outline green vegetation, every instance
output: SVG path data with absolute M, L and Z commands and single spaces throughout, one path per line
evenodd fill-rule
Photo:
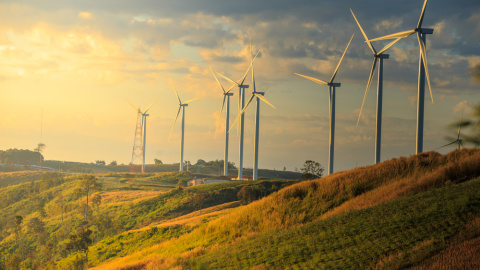
M 146 248 L 151 244 L 170 239 L 191 231 L 193 227 L 189 226 L 157 227 L 144 231 L 125 231 L 133 229 L 140 229 L 154 223 L 164 222 L 199 210 L 237 201 L 237 192 L 245 185 L 251 185 L 258 192 L 259 197 L 266 196 L 284 186 L 295 183 L 295 181 L 275 180 L 257 182 L 240 182 L 223 183 L 187 188 L 176 188 L 177 182 L 190 180 L 193 176 L 188 172 L 135 174 L 125 173 L 112 173 L 92 175 L 72 175 L 48 172 L 15 172 L 0 174 L 5 179 L 13 181 L 17 175 L 24 183 L 13 185 L 0 189 L 0 194 L 4 199 L 0 201 L 0 268 L 21 266 L 27 269 L 81 269 L 87 265 L 91 266 L 129 254 L 140 248 Z M 199 223 L 208 221 L 210 217 L 204 217 Z M 124 239 L 119 242 L 122 248 L 117 247 L 117 240 Z
M 179 237 L 164 241 L 155 246 L 103 265 L 101 269 L 119 269 L 123 267 L 130 269 L 222 269 L 226 268 L 241 269 L 275 269 L 287 266 L 294 268 L 360 268 L 398 269 L 417 264 L 454 245 L 461 234 L 478 237 L 479 222 L 475 223 L 480 213 L 480 151 L 473 149 L 466 149 L 443 155 L 432 152 L 406 158 L 395 159 L 376 165 L 338 173 L 316 180 L 302 182 L 282 189 L 260 200 L 232 210 Z M 456 264 L 453 257 L 449 262 L 452 267 Z
M 0 269 L 22 267 L 26 269 L 82 269 L 87 266 L 102 269 L 266 269 L 292 268 L 403 269 L 410 267 L 428 268 L 440 264 L 456 266 L 458 250 L 463 250 L 462 268 L 474 268 L 476 248 L 480 239 L 480 150 L 474 149 L 455 150 L 447 155 L 430 152 L 406 158 L 393 159 L 379 164 L 339 173 L 309 181 L 268 179 L 259 181 L 235 181 L 185 187 L 185 182 L 197 176 L 189 172 L 132 174 L 124 172 L 114 172 L 92 175 L 73 175 L 54 173 L 41 173 L 38 180 L 0 188 L 0 239 Z

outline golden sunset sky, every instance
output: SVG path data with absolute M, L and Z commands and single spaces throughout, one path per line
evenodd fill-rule
M 157 96 L 161 96 L 150 110 L 147 125 L 147 164 L 157 158 L 166 163 L 180 162 L 180 121 L 175 127 L 173 137 L 167 141 L 178 107 L 178 103 L 168 77 L 172 77 L 182 100 L 201 98 L 186 108 L 185 158 L 194 163 L 199 157 L 206 160 L 223 159 L 224 138 L 221 132 L 214 138 L 217 122 L 224 131 L 224 115 L 221 120 L 219 113 L 223 96 L 208 68 L 239 80 L 249 65 L 249 37 L 255 51 L 260 50 L 255 66 L 257 90 L 266 92 L 265 96 L 277 109 L 261 104 L 260 168 L 293 170 L 301 167 L 305 160 L 312 159 L 326 167 L 328 156 L 328 89 L 292 74 L 296 72 L 326 80 L 330 78 L 351 35 L 355 35 L 335 80 L 343 84 L 337 91 L 335 171 L 371 164 L 374 159 L 376 76 L 368 94 L 361 122 L 357 128 L 356 123 L 371 66 L 372 56 L 348 8 L 352 8 L 367 34 L 371 38 L 415 28 L 424 0 L 411 0 L 385 4 L 379 0 L 304 1 L 174 1 L 41 1 L 0 1 L 0 149 L 34 149 L 41 139 L 41 113 L 43 109 L 43 141 L 46 145 L 45 159 L 90 162 L 98 159 L 128 164 L 131 158 L 137 114 L 126 101 L 145 109 Z M 480 4 L 475 0 L 449 1 L 432 1 L 428 4 L 423 27 L 435 28 L 435 33 L 427 37 L 427 54 L 435 104 L 431 103 L 426 92 L 424 149 L 428 152 L 446 143 L 445 136 L 455 136 L 456 130 L 447 129 L 448 124 L 459 120 L 462 110 L 468 115 L 470 105 L 480 102 L 480 86 L 467 72 L 480 62 Z M 419 46 L 414 35 L 399 42 L 388 51 L 391 58 L 384 63 L 384 107 L 382 160 L 415 154 L 416 100 Z M 253 167 L 254 105 L 246 113 L 245 156 L 244 167 Z M 230 160 L 238 165 L 238 138 L 235 129 L 230 138 Z M 238 91 L 233 91 L 231 121 L 236 117 Z M 386 43 L 373 43 L 379 49 Z M 229 82 L 222 80 L 224 87 L 229 87 Z M 442 154 L 454 148 L 444 148 Z

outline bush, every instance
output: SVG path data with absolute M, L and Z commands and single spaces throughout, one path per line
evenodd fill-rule
M 253 190 L 250 186 L 243 186 L 241 190 L 237 193 L 237 196 L 241 204 L 245 205 L 250 203 L 254 201 L 256 196 L 255 197 L 255 193 Z

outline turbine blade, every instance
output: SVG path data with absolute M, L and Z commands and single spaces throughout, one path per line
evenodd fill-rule
M 235 84 L 234 85 L 230 85 L 232 86 L 224 93 L 228 93 L 233 90 L 234 87 L 238 85 Z
M 268 102 L 264 96 L 260 94 L 255 93 L 254 96 L 258 97 L 258 98 L 269 105 L 273 108 L 276 109 L 275 105 L 274 107 L 270 102 Z
M 387 50 L 402 38 L 398 38 L 396 39 L 385 46 L 382 50 L 378 52 L 378 56 L 379 55 L 386 51 Z
M 422 57 L 426 76 L 429 89 L 432 102 L 432 104 L 434 103 L 429 76 L 427 59 L 426 54 L 426 49 L 425 44 L 420 36 L 420 33 L 417 33 L 418 40 Z
M 240 116 L 244 113 L 250 104 L 254 97 L 254 95 L 252 95 L 241 112 L 240 112 L 235 120 L 232 124 L 231 128 L 229 129 L 229 133 L 230 131 L 233 127 L 235 123 L 239 120 Z
M 425 12 L 427 3 L 427 0 L 425 0 L 423 6 L 421 14 L 419 20 L 418 25 L 417 23 L 417 28 L 421 28 L 422 25 Z
M 464 147 L 462 142 L 459 142 L 459 143 L 463 149 L 464 148 L 466 147 Z
M 438 149 L 451 145 L 456 143 L 458 141 L 456 140 L 452 142 L 442 146 L 438 148 L 436 149 Z
M 319 79 L 318 79 L 311 77 L 303 75 L 296 73 L 294 73 L 294 74 L 305 78 L 312 81 L 322 85 L 328 85 L 328 83 Z
M 363 100 L 361 108 L 357 122 L 357 127 L 361 118 L 361 116 L 363 109 L 364 104 L 372 81 L 374 73 L 376 67 L 376 63 L 378 58 L 376 57 L 374 57 L 374 62 L 373 60 L 372 68 L 370 73 L 369 78 L 366 89 Z
M 390 39 L 394 39 L 407 37 L 415 33 L 417 31 L 413 30 L 410 30 L 406 31 L 400 32 L 393 34 L 387 35 L 382 37 L 374 38 L 376 39 L 372 39 L 369 41 L 374 41 Z
M 200 99 L 198 98 L 193 98 L 195 99 L 191 99 L 181 104 L 182 105 L 184 105 L 196 100 Z
M 373 54 L 376 54 L 376 52 L 370 41 L 369 41 L 367 36 L 363 29 L 359 23 L 356 17 L 351 9 L 350 10 L 355 20 L 363 35 L 367 44 L 370 48 L 372 50 Z
M 333 73 L 332 77 L 329 82 L 330 83 L 332 83 L 337 73 L 341 63 L 343 59 L 345 54 L 346 54 L 348 48 L 354 36 L 354 34 L 353 34 L 343 54 L 342 55 L 341 59 L 340 59 L 339 63 L 338 63 L 334 73 Z
M 216 76 L 213 71 L 211 67 L 209 65 L 210 71 L 211 69 L 212 74 L 220 87 L 224 93 L 226 92 Z
M 148 106 L 144 113 L 145 115 L 148 111 L 157 100 L 159 99 L 160 95 L 150 104 L 149 108 Z
M 170 134 L 168 140 L 169 141 L 173 132 L 173 129 L 178 118 L 180 111 L 182 107 L 183 106 L 179 106 L 179 109 L 177 113 L 176 117 L 172 126 Z
M 248 73 L 253 66 L 253 63 L 257 57 L 260 51 L 259 50 L 251 62 L 249 67 L 242 78 L 239 80 L 237 84 L 242 85 L 243 85 L 244 82 Z
M 181 103 L 181 101 L 179 97 L 173 82 L 172 78 L 169 76 L 171 83 L 174 89 L 176 95 L 179 102 L 180 105 Z
M 239 86 L 239 85 L 238 83 L 223 75 L 217 72 L 218 76 L 219 75 L 231 83 L 231 84 Z
M 132 108 L 136 111 L 140 113 L 141 113 L 140 109 L 135 107 L 132 103 L 125 99 L 126 102 L 131 105 Z

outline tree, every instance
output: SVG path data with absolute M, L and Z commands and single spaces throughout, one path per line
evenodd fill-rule
M 23 217 L 19 215 L 15 216 L 15 231 L 17 235 L 17 241 L 20 242 L 21 250 L 22 254 L 22 258 L 24 259 L 23 242 L 21 238 L 21 225 L 23 221 Z
M 160 160 L 156 158 L 154 160 L 155 165 L 156 164 L 162 164 L 164 163 Z
M 89 193 L 95 191 L 99 191 L 103 189 L 103 186 L 95 176 L 91 175 L 82 175 L 76 180 L 79 180 L 79 188 L 83 190 L 83 191 L 86 195 L 86 201 L 85 218 L 85 222 L 88 223 L 88 209 L 89 197 Z
M 250 203 L 254 201 L 256 196 L 255 197 L 255 193 L 251 187 L 247 185 L 248 186 L 243 186 L 239 192 L 238 191 L 237 196 L 241 204 L 245 205 Z
M 109 165 L 110 166 L 117 166 L 117 162 L 118 161 L 114 160 L 110 162 Z
M 97 160 L 94 162 L 98 165 L 102 165 L 103 166 L 107 163 L 103 160 Z
M 100 206 L 102 198 L 100 194 L 97 194 L 93 196 L 92 200 L 92 204 L 98 209 L 99 205 Z
M 21 240 L 20 239 L 21 227 L 21 225 L 23 221 L 23 217 L 19 215 L 15 216 L 15 231 L 17 235 L 17 241 Z
M 43 158 L 42 153 L 43 151 L 46 146 L 44 143 L 40 143 L 36 146 L 38 147 L 34 149 L 34 151 L 39 153 L 39 162 L 40 170 L 42 170 L 42 164 Z
M 43 245 L 45 242 L 46 235 L 45 234 L 45 225 L 43 221 L 36 217 L 33 218 L 28 221 L 27 226 L 29 229 L 29 230 L 33 232 L 33 233 L 37 238 L 38 246 Z
M 306 160 L 302 168 L 299 170 L 303 173 L 302 178 L 303 179 L 312 179 L 321 178 L 323 174 L 324 168 L 321 167 L 320 163 L 310 160 Z
M 90 236 L 92 233 L 92 231 L 88 229 L 86 231 L 83 227 L 75 234 L 73 234 L 69 235 L 69 241 L 66 245 L 66 250 L 71 251 L 80 251 L 84 252 L 85 256 L 85 261 L 88 269 L 88 246 L 93 242 Z
M 206 161 L 202 159 L 198 159 L 195 165 L 200 166 L 204 166 L 208 163 Z
M 183 179 L 179 179 L 178 183 L 177 183 L 176 187 L 187 187 L 188 185 L 188 180 Z

